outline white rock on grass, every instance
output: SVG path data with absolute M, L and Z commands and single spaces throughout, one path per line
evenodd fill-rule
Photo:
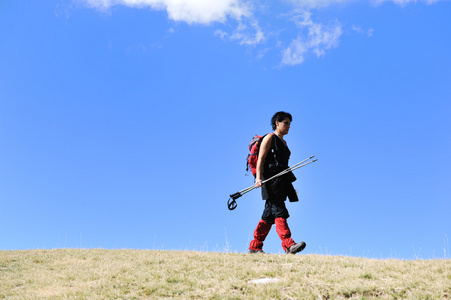
M 263 278 L 259 279 L 254 279 L 248 282 L 255 284 L 265 284 L 277 282 L 280 280 L 276 278 Z

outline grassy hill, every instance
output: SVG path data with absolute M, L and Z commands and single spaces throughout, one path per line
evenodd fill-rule
M 65 298 L 94 299 L 155 299 L 162 298 L 197 299 L 350 299 L 442 299 L 451 298 L 451 260 L 416 260 L 412 261 L 372 259 L 316 255 L 290 255 L 248 254 L 175 251 L 77 249 L 57 249 L 51 250 L 0 251 L 0 298 L 13 299 L 32 299 L 40 298 L 61 299 Z M 263 283 L 255 279 L 267 279 Z

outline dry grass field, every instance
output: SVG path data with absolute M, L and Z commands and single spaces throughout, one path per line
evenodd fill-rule
M 0 299 L 156 299 L 166 298 L 189 299 L 386 299 L 444 299 L 451 298 L 451 260 L 418 260 L 408 261 L 387 259 L 383 260 L 335 256 L 313 255 L 283 255 L 222 253 L 178 251 L 76 249 L 55 249 L 50 250 L 0 251 Z M 255 279 L 268 279 L 261 282 Z

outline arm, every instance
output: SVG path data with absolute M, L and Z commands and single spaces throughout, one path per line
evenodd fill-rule
M 271 147 L 272 135 L 273 134 L 268 134 L 263 138 L 262 143 L 259 150 L 257 165 L 256 177 L 255 186 L 257 188 L 262 186 L 262 182 L 261 177 L 263 169 L 263 166 L 267 155 Z

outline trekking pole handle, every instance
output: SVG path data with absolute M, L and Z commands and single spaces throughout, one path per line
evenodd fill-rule
M 228 208 L 229 210 L 233 210 L 237 207 L 237 203 L 235 199 L 231 198 L 230 198 L 227 203 Z

